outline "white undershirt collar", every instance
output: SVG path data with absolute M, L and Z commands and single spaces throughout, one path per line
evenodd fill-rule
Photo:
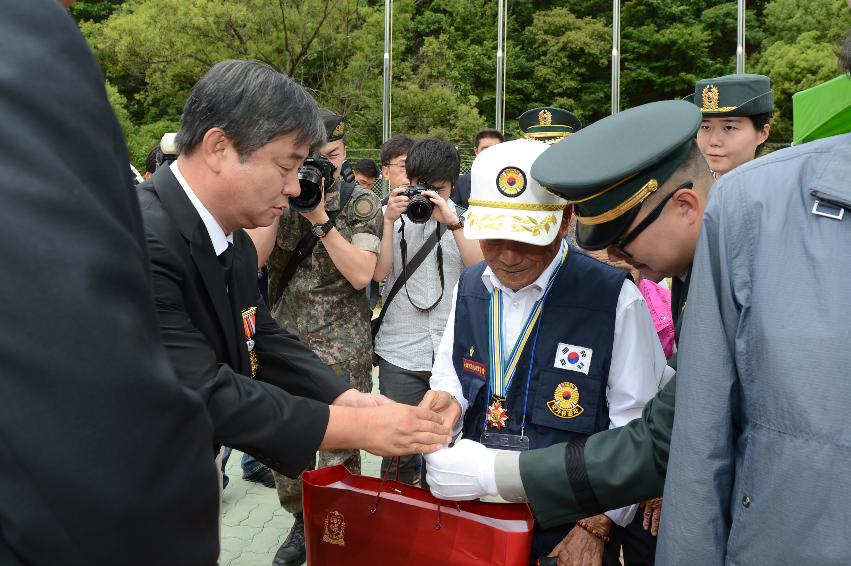
M 169 166 L 175 177 L 201 218 L 206 228 L 217 256 L 227 249 L 229 243 L 233 244 L 233 234 L 226 234 L 222 228 L 210 212 L 198 198 L 189 185 L 178 168 L 177 161 L 173 161 Z

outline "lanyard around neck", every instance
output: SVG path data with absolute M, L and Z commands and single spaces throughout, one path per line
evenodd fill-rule
M 505 357 L 504 343 L 502 291 L 495 285 L 490 296 L 489 321 L 489 335 L 490 371 L 489 386 L 490 394 L 504 398 L 509 388 L 524 350 L 539 320 L 546 297 L 558 274 L 566 261 L 568 250 L 567 240 L 563 239 L 559 250 L 560 262 L 550 275 L 548 282 L 541 297 L 534 304 L 532 310 L 526 320 L 509 356 Z

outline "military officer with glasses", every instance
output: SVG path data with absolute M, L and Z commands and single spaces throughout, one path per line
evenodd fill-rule
M 702 115 L 695 105 L 684 101 L 662 101 L 639 106 L 600 120 L 545 151 L 534 163 L 530 175 L 552 192 L 572 201 L 578 222 L 576 237 L 581 248 L 603 250 L 642 271 L 657 272 L 673 278 L 673 300 L 678 334 L 687 300 L 690 270 L 709 193 L 714 179 L 694 140 Z M 662 495 L 674 413 L 675 377 L 646 406 L 640 420 L 578 440 L 520 453 L 520 458 L 488 457 L 489 448 L 470 442 L 430 455 L 427 470 L 431 476 L 433 467 L 441 469 L 443 486 L 431 488 L 437 496 L 450 499 L 468 499 L 489 495 L 528 501 L 540 525 L 547 527 L 571 523 L 607 510 Z

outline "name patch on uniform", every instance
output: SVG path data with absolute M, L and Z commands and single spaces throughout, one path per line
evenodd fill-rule
M 487 371 L 485 366 L 482 362 L 474 361 L 463 357 L 462 362 L 463 372 L 471 373 L 483 379 L 487 376 Z
M 562 343 L 558 343 L 554 364 L 555 368 L 578 372 L 587 375 L 589 371 L 593 352 L 593 350 L 589 348 Z
M 556 388 L 554 392 L 554 398 L 546 403 L 548 408 L 555 416 L 565 419 L 570 419 L 578 416 L 585 410 L 579 403 L 579 390 L 577 386 L 570 382 L 562 382 Z

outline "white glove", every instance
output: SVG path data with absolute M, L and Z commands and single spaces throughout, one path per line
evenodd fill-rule
M 467 500 L 488 496 L 498 496 L 495 474 L 495 458 L 498 451 L 486 448 L 482 444 L 463 438 L 451 448 L 445 448 L 431 454 L 425 455 L 427 473 L 426 478 L 432 493 L 436 498 L 452 500 Z

